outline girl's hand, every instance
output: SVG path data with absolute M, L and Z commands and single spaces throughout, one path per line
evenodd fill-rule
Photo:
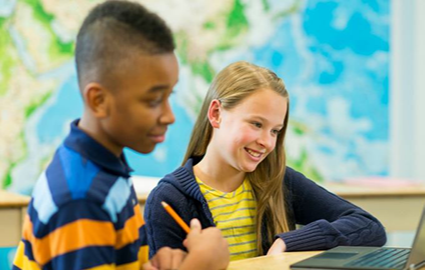
M 268 249 L 267 255 L 272 255 L 279 254 L 285 251 L 286 249 L 286 245 L 284 241 L 280 238 L 277 238 L 269 250 Z

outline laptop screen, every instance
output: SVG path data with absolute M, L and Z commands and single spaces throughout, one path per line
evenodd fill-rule
M 424 208 L 418 228 L 416 234 L 414 242 L 412 247 L 410 256 L 407 263 L 406 268 L 408 268 L 412 265 L 414 265 L 415 269 L 425 264 L 425 208 Z

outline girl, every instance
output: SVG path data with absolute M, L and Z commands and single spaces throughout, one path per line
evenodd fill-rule
M 232 260 L 252 257 L 265 254 L 274 254 L 286 251 L 329 249 L 339 245 L 382 246 L 386 241 L 386 235 L 383 227 L 378 220 L 363 210 L 320 187 L 300 173 L 285 166 L 284 140 L 288 122 L 289 102 L 287 91 L 282 80 L 270 70 L 242 61 L 231 64 L 219 73 L 209 89 L 194 128 L 183 165 L 172 173 L 164 177 L 150 195 L 147 201 L 145 215 L 151 257 L 160 248 L 164 246 L 184 249 L 183 243 L 186 234 L 161 207 L 161 200 L 169 203 L 188 224 L 192 218 L 198 218 L 204 227 L 216 226 L 221 230 L 228 241 Z M 305 225 L 298 229 L 294 228 L 296 224 Z

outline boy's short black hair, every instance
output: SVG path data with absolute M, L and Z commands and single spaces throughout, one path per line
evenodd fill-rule
M 159 16 L 149 11 L 139 3 L 122 0 L 111 0 L 100 4 L 94 7 L 85 19 L 77 35 L 75 58 L 78 78 L 81 90 L 87 82 L 93 79 L 100 80 L 104 83 L 116 71 L 137 53 L 144 53 L 150 55 L 169 53 L 173 52 L 175 47 L 171 30 Z

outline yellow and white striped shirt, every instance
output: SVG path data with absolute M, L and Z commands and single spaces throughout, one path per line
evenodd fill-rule
M 255 196 L 249 181 L 246 178 L 243 183 L 235 191 L 227 193 L 214 189 L 203 183 L 200 179 L 196 177 L 198 183 L 201 191 L 208 204 L 210 210 L 215 224 L 222 232 L 229 244 L 229 248 L 232 261 L 242 259 L 253 257 L 257 256 L 257 237 L 255 223 L 255 217 L 257 212 Z

